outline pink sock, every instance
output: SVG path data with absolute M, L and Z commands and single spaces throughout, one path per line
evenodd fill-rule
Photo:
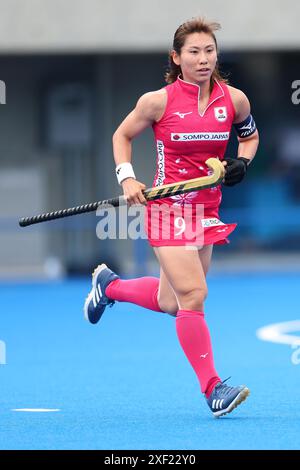
M 159 286 L 159 278 L 153 277 L 141 277 L 141 278 L 126 280 L 117 279 L 111 282 L 107 287 L 104 293 L 111 299 L 123 302 L 130 302 L 154 311 L 162 312 L 159 306 L 157 298 Z
M 201 390 L 208 397 L 217 383 L 221 381 L 215 369 L 214 365 L 212 348 L 210 336 L 203 312 L 187 310 L 180 310 L 177 312 L 176 323 L 176 329 L 178 338 L 187 358 L 195 371 L 201 386 Z

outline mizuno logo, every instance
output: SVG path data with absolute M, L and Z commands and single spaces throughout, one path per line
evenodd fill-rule
M 249 124 L 245 125 L 240 128 L 241 130 L 245 129 L 243 130 L 252 130 L 253 123 L 253 119 L 251 115 L 251 119 Z
M 192 112 L 183 113 L 177 112 L 176 112 L 172 114 L 177 115 L 182 119 L 184 119 L 185 116 L 192 113 Z
M 209 354 L 207 353 L 203 354 L 202 355 L 201 353 L 200 358 L 207 358 L 205 357 Z

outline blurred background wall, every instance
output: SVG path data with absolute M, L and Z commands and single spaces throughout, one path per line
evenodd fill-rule
M 177 1 L 110 1 L 0 0 L 0 78 L 6 87 L 0 106 L 0 274 L 3 279 L 21 277 L 56 277 L 66 274 L 89 272 L 98 261 L 106 261 L 116 269 L 129 274 L 152 272 L 156 263 L 146 240 L 99 240 L 96 235 L 97 218 L 95 214 L 78 216 L 21 230 L 17 223 L 19 217 L 104 199 L 120 194 L 120 188 L 115 179 L 111 140 L 114 131 L 142 93 L 163 87 L 168 53 L 176 27 L 192 16 L 204 15 L 223 24 L 218 36 L 221 68 L 227 75 L 231 84 L 243 90 L 249 97 L 260 134 L 261 142 L 257 156 L 244 183 L 233 188 L 224 188 L 221 216 L 225 222 L 236 221 L 240 226 L 231 237 L 231 245 L 216 248 L 216 261 L 232 267 L 233 259 L 239 267 L 251 264 L 273 267 L 299 267 L 300 215 L 300 106 L 295 98 L 300 77 L 300 33 L 298 27 L 300 7 L 297 1 L 253 1 L 249 4 L 233 0 L 229 1 Z M 151 128 L 136 139 L 133 154 L 134 167 L 138 179 L 151 187 L 155 169 L 155 150 Z M 233 135 L 227 151 L 228 156 L 236 153 L 236 139 Z

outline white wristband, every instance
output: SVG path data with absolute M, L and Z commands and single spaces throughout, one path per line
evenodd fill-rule
M 127 162 L 124 162 L 117 165 L 116 170 L 116 174 L 118 181 L 119 184 L 121 184 L 123 180 L 124 180 L 127 178 L 132 178 L 136 179 L 131 163 Z

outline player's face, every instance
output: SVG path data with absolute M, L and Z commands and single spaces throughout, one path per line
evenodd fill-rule
M 203 33 L 193 33 L 188 35 L 179 55 L 174 50 L 173 55 L 173 60 L 175 64 L 180 65 L 182 71 L 183 79 L 193 83 L 202 83 L 209 80 L 215 68 L 217 60 L 217 52 L 215 43 L 213 37 L 208 34 L 201 32 Z

